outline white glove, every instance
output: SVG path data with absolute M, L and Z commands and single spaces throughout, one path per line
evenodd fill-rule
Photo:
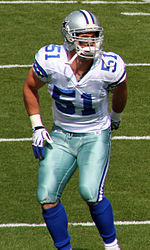
M 46 140 L 49 144 L 53 143 L 53 141 L 46 129 L 45 130 L 44 126 L 38 126 L 33 128 L 32 145 L 33 150 L 35 157 L 35 158 L 39 158 L 40 160 L 44 159 L 45 154 L 44 149 L 44 140 Z

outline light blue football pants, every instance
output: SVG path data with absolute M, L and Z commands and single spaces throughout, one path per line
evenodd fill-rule
M 48 143 L 45 147 L 45 159 L 40 161 L 38 171 L 38 181 L 37 196 L 39 203 L 43 204 L 48 203 L 54 203 L 60 200 L 63 191 L 67 183 L 78 166 L 79 170 L 79 191 L 83 199 L 87 202 L 97 202 L 103 200 L 103 190 L 104 184 L 108 169 L 109 163 L 110 150 L 111 140 L 111 132 L 110 128 L 102 131 L 98 134 L 92 133 L 81 134 L 77 133 L 72 133 L 66 132 L 59 128 L 54 126 L 51 132 L 51 136 L 54 142 L 54 143 L 50 145 Z

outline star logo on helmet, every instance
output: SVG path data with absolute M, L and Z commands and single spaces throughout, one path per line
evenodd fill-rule
M 69 25 L 69 21 L 64 21 L 62 25 L 64 27 L 62 28 L 68 31 L 70 30 Z

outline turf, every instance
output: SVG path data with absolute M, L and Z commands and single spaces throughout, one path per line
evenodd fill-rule
M 31 65 L 34 60 L 34 55 L 39 48 L 50 43 L 62 44 L 61 23 L 65 16 L 72 11 L 80 8 L 90 10 L 98 16 L 104 29 L 105 39 L 103 48 L 107 51 L 113 51 L 121 55 L 126 64 L 133 63 L 149 63 L 150 45 L 150 38 L 149 34 L 150 24 L 148 16 L 122 16 L 120 12 L 148 12 L 149 4 L 139 5 L 98 5 L 77 3 L 79 4 L 44 4 L 0 5 L 0 25 L 1 29 L 0 44 L 1 65 L 19 64 L 24 65 Z M 150 144 L 149 140 L 113 140 L 109 172 L 106 180 L 105 191 L 106 196 L 110 199 L 114 210 L 115 221 L 146 221 L 150 220 L 149 210 L 150 206 L 149 194 L 150 164 L 149 152 Z M 0 224 L 15 223 L 43 223 L 41 209 L 36 200 L 37 170 L 38 162 L 34 159 L 30 141 L 25 142 L 0 142 L 0 205 L 1 211 Z M 0 138 L 30 138 L 32 134 L 30 123 L 24 107 L 22 94 L 23 84 L 29 68 L 18 68 L 4 69 L 0 68 L 0 122 L 1 126 L 0 133 Z M 149 136 L 149 104 L 150 82 L 149 67 L 127 67 L 129 96 L 127 105 L 123 114 L 121 125 L 118 131 L 113 132 L 113 136 Z M 0 250 L 14 250 L 18 249 L 27 250 L 39 250 L 54 249 L 53 244 L 45 227 L 28 228 L 30 227 L 8 228 L 0 228 Z M 65 188 L 62 200 L 68 214 L 68 222 L 92 222 L 88 209 L 78 193 L 78 170 Z M 125 250 L 150 250 L 150 241 L 149 237 L 150 225 L 117 225 L 117 233 L 121 248 Z M 103 249 L 103 243 L 95 227 L 68 226 L 71 237 L 73 248 L 77 250 L 93 250 Z M 49 131 L 53 123 L 51 108 L 51 102 L 46 86 L 40 90 L 41 112 L 45 126 Z

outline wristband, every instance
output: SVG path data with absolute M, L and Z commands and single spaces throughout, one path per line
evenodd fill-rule
M 119 121 L 121 120 L 121 117 L 122 113 L 118 113 L 112 110 L 111 114 L 111 118 L 114 120 Z
M 31 124 L 33 129 L 35 127 L 40 127 L 40 126 L 44 127 L 42 121 L 41 122 L 41 118 L 40 114 L 34 114 L 36 115 L 31 115 L 30 118 Z

